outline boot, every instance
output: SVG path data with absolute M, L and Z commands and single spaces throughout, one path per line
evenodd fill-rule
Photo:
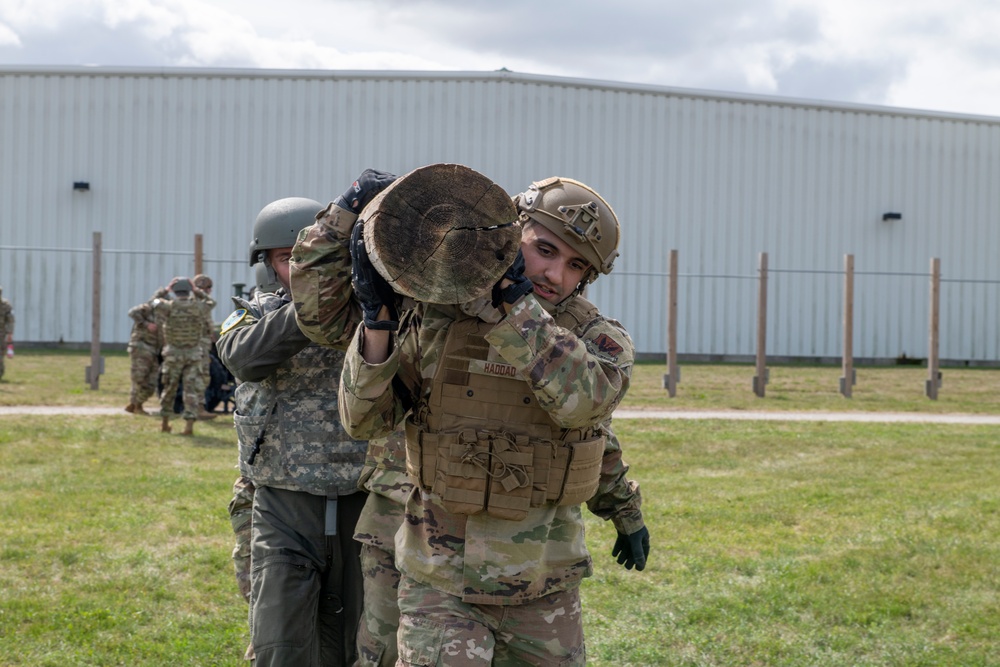
M 186 419 L 185 427 L 181 435 L 188 436 L 193 436 L 193 428 L 195 421 L 194 419 Z
M 171 427 L 169 422 L 170 420 L 169 416 L 163 416 L 161 426 L 161 432 L 167 433 L 171 433 Z
M 218 416 L 211 412 L 209 412 L 203 408 L 199 408 L 198 419 L 201 420 L 209 420 L 214 419 Z
M 124 410 L 129 413 L 134 413 L 135 411 L 135 406 L 134 404 L 130 402 L 127 406 L 125 406 Z
M 132 412 L 137 415 L 148 415 L 149 413 L 144 410 L 142 403 L 138 403 L 133 405 L 134 410 Z

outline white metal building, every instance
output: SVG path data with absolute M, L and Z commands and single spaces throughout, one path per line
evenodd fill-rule
M 261 207 L 280 196 L 307 196 L 327 203 L 369 165 L 401 174 L 421 165 L 445 161 L 469 165 L 515 194 L 542 177 L 565 174 L 590 184 L 610 201 L 623 223 L 622 255 L 611 277 L 597 280 L 588 296 L 631 331 L 640 354 L 665 353 L 666 257 L 675 248 L 680 257 L 678 352 L 689 357 L 748 358 L 755 353 L 758 255 L 769 256 L 768 354 L 775 357 L 836 358 L 840 353 L 844 254 L 856 256 L 854 355 L 861 360 L 927 356 L 930 259 L 941 258 L 942 276 L 941 359 L 987 364 L 1000 358 L 1000 120 L 994 118 L 497 72 L 403 72 L 9 67 L 0 67 L 0 284 L 16 311 L 18 342 L 82 344 L 91 340 L 92 246 L 95 231 L 102 235 L 101 338 L 108 343 L 127 343 L 130 324 L 125 312 L 174 276 L 193 273 L 195 235 L 202 234 L 205 270 L 216 281 L 217 320 L 228 314 L 232 283 L 253 283 L 247 253 L 252 221 Z

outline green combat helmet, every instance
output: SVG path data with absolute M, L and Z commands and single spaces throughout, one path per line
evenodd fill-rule
M 289 248 L 294 246 L 300 230 L 313 224 L 317 215 L 324 207 L 315 200 L 299 197 L 290 197 L 277 200 L 266 205 L 258 214 L 253 226 L 253 237 L 249 247 L 249 263 L 251 267 L 259 262 L 266 267 L 267 277 L 267 284 L 278 284 L 277 276 L 266 260 L 266 251 L 275 248 Z M 257 285 L 262 284 L 258 278 Z
M 597 278 L 598 273 L 607 275 L 612 271 L 615 258 L 619 255 L 618 248 L 620 233 L 618 218 L 609 204 L 594 190 L 581 182 L 568 178 L 552 177 L 534 183 L 524 192 L 514 197 L 522 225 L 531 220 L 545 227 L 580 253 L 592 266 L 576 289 L 576 294 Z

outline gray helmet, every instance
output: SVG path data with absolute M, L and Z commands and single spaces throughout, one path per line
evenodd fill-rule
M 277 200 L 265 206 L 259 213 L 254 223 L 252 240 L 249 246 L 249 263 L 251 267 L 261 260 L 260 253 L 272 248 L 289 248 L 294 246 L 300 230 L 314 223 L 318 212 L 325 208 L 315 200 L 299 197 L 290 197 Z
M 192 290 L 192 283 L 188 278 L 179 276 L 173 279 L 171 291 L 178 295 L 185 294 L 190 294 Z
M 539 223 L 579 252 L 593 266 L 584 277 L 579 289 L 596 279 L 598 273 L 608 274 L 612 271 L 615 258 L 619 255 L 618 249 L 620 230 L 618 219 L 610 205 L 594 190 L 581 182 L 566 178 L 552 177 L 534 183 L 524 192 L 513 197 L 523 225 L 528 219 Z

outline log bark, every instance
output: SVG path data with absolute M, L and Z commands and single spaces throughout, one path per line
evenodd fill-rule
M 373 265 L 397 293 L 430 303 L 451 304 L 464 303 L 487 293 L 513 262 L 520 247 L 521 228 L 512 199 L 504 190 L 483 175 L 464 165 L 441 163 L 419 168 L 399 178 L 375 198 L 361 213 L 365 243 Z

